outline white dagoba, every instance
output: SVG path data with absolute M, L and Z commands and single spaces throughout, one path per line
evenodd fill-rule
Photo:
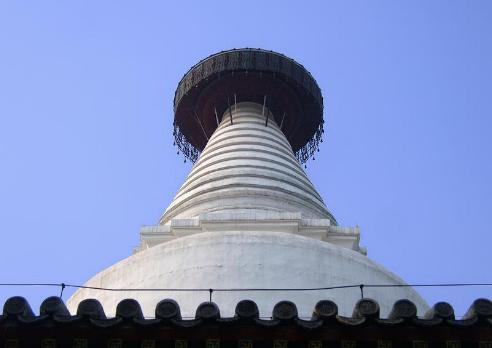
M 314 306 L 321 299 L 331 299 L 338 305 L 340 315 L 350 315 L 361 296 L 359 288 L 306 291 L 219 291 L 220 289 L 313 288 L 360 284 L 405 285 L 404 281 L 365 256 L 365 250 L 359 246 L 359 228 L 340 227 L 297 161 L 287 140 L 267 108 L 251 102 L 244 102 L 232 106 L 225 114 L 187 178 L 157 225 L 142 228 L 140 245 L 133 255 L 100 272 L 85 284 L 89 287 L 167 289 L 204 289 L 197 292 L 165 291 L 138 292 L 134 291 L 111 292 L 87 289 L 79 289 L 68 301 L 70 312 L 75 312 L 79 302 L 87 298 L 96 298 L 102 303 L 108 316 L 114 315 L 117 303 L 126 298 L 135 298 L 140 302 L 145 316 L 153 317 L 156 304 L 164 298 L 174 298 L 180 306 L 183 317 L 193 317 L 199 304 L 209 300 L 209 288 L 215 289 L 212 300 L 218 304 L 222 316 L 233 316 L 236 303 L 243 299 L 253 299 L 258 305 L 261 316 L 270 317 L 275 304 L 282 300 L 290 300 L 297 305 L 300 317 L 311 317 Z M 388 287 L 384 288 L 364 288 L 364 296 L 378 300 L 382 316 L 387 315 L 396 300 L 406 298 L 415 303 L 421 315 L 428 309 L 426 302 L 410 287 Z

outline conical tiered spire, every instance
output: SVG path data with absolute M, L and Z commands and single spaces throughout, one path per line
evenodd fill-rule
M 302 218 L 313 219 L 329 219 L 332 225 L 337 223 L 326 208 L 322 199 L 303 171 L 295 156 L 289 143 L 277 124 L 269 110 L 258 104 L 250 102 L 243 102 L 231 107 L 231 113 L 227 109 L 218 127 L 210 138 L 204 150 L 159 223 L 165 224 L 174 218 L 191 218 L 208 213 L 251 214 L 263 214 L 285 212 L 300 213 Z

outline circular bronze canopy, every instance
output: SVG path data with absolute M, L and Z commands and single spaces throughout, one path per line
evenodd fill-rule
M 288 140 L 300 163 L 305 163 L 318 149 L 323 131 L 323 101 L 321 91 L 315 80 L 305 68 L 293 60 L 279 53 L 258 49 L 245 48 L 220 52 L 201 61 L 190 69 L 179 82 L 174 99 L 174 138 L 179 150 L 194 163 L 217 127 L 225 111 L 236 103 L 247 101 L 263 104 L 269 109 Z

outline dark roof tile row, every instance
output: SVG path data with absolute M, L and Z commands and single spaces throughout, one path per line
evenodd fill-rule
M 182 318 L 178 303 L 171 299 L 165 299 L 159 302 L 155 309 L 155 318 L 150 319 L 144 317 L 139 302 L 133 299 L 125 299 L 118 303 L 116 310 L 116 315 L 113 319 L 107 317 L 100 302 L 95 299 L 86 299 L 79 303 L 76 314 L 72 315 L 60 297 L 50 297 L 44 300 L 40 307 L 39 315 L 35 315 L 28 302 L 24 297 L 16 296 L 8 299 L 4 304 L 3 313 L 0 317 L 0 326 L 10 323 L 16 323 L 22 325 L 38 325 L 48 320 L 60 323 L 87 321 L 98 327 L 109 327 L 125 322 L 131 322 L 140 326 L 159 325 L 178 327 L 194 327 L 204 323 L 215 322 L 219 324 L 225 324 L 241 322 L 247 322 L 266 327 L 270 327 L 286 324 L 295 324 L 306 329 L 315 329 L 324 325 L 337 325 L 358 326 L 370 323 L 387 326 L 408 325 L 427 327 L 442 325 L 465 327 L 475 325 L 483 325 L 492 326 L 492 302 L 487 299 L 478 299 L 473 302 L 465 315 L 460 319 L 456 319 L 453 307 L 445 302 L 438 302 L 422 317 L 417 317 L 417 308 L 410 300 L 402 299 L 395 302 L 392 309 L 387 318 L 381 319 L 379 305 L 374 299 L 364 298 L 356 303 L 351 317 L 338 316 L 338 307 L 333 301 L 327 300 L 320 301 L 316 304 L 310 321 L 299 318 L 296 305 L 289 301 L 281 301 L 275 305 L 270 319 L 264 319 L 260 318 L 257 304 L 250 300 L 243 300 L 236 305 L 234 317 L 225 318 L 221 317 L 219 306 L 212 302 L 205 302 L 199 305 L 196 310 L 195 319 L 186 319 Z

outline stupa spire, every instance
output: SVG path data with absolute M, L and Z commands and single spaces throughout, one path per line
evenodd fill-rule
M 143 227 L 140 234 L 141 242 L 133 255 L 98 273 L 70 298 L 69 307 L 74 308 L 85 298 L 98 298 L 105 308 L 114 309 L 123 298 L 135 298 L 140 302 L 145 316 L 152 316 L 157 303 L 164 298 L 177 299 L 183 316 L 192 316 L 199 303 L 212 300 L 208 289 L 218 289 L 213 298 L 224 315 L 233 315 L 236 304 L 247 297 L 258 304 L 260 315 L 268 315 L 278 301 L 287 300 L 297 303 L 299 316 L 310 317 L 317 302 L 321 299 L 335 300 L 342 315 L 350 314 L 361 295 L 358 288 L 344 288 L 348 284 L 385 284 L 391 287 L 376 287 L 364 290 L 365 295 L 378 301 L 382 315 L 388 314 L 396 300 L 406 298 L 414 302 L 420 312 L 427 310 L 426 302 L 402 280 L 365 256 L 365 250 L 359 247 L 359 229 L 339 226 L 300 166 L 316 153 L 323 133 L 323 102 L 320 89 L 309 72 L 293 60 L 274 52 L 255 49 L 242 49 L 222 52 L 208 57 L 190 69 L 179 83 L 174 100 L 174 138 L 179 152 L 196 164 L 157 225 Z M 99 292 L 100 287 L 120 290 L 113 292 Z M 317 289 L 309 292 L 297 291 L 303 288 Z M 136 291 L 139 289 L 162 289 L 158 291 Z
M 321 197 L 305 174 L 295 156 L 289 143 L 268 108 L 253 102 L 240 102 L 225 110 L 218 127 L 210 137 L 198 160 L 159 223 L 165 224 L 174 218 L 191 218 L 204 214 L 216 213 L 248 216 L 282 212 L 300 213 L 303 218 L 316 219 L 328 219 L 331 224 L 336 225 L 336 221 L 326 208 Z

